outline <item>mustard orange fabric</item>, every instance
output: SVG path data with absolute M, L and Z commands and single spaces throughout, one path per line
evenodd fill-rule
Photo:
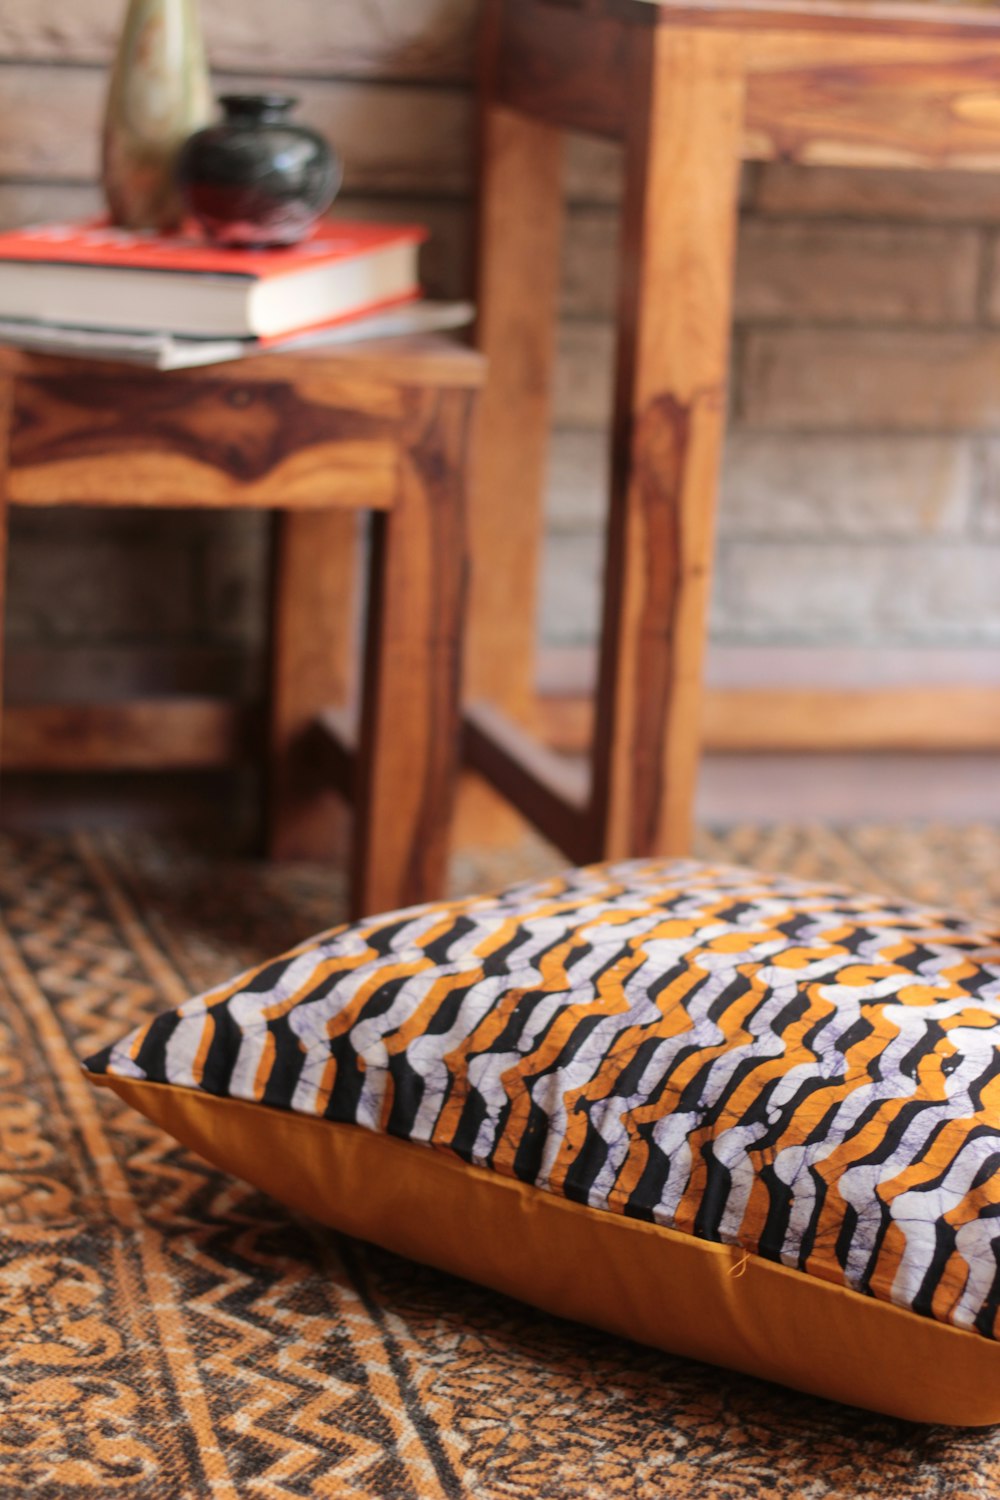
M 743 870 L 650 860 L 594 867 L 491 896 L 392 913 L 334 930 L 145 1025 L 88 1063 L 91 1072 L 144 1103 L 157 1085 L 212 1101 L 217 1127 L 234 1104 L 267 1160 L 289 1117 L 317 1124 L 315 1154 L 350 1126 L 369 1133 L 377 1150 L 408 1143 L 430 1160 L 470 1169 L 462 1190 L 472 1198 L 516 1192 L 549 1225 L 535 1249 L 575 1267 L 582 1252 L 555 1230 L 552 1204 L 598 1213 L 601 1229 L 572 1231 L 590 1244 L 618 1232 L 667 1278 L 683 1273 L 694 1309 L 687 1324 L 671 1299 L 669 1320 L 638 1306 L 625 1264 L 610 1256 L 605 1267 L 620 1313 L 600 1294 L 592 1321 L 815 1391 L 817 1357 L 829 1393 L 898 1413 L 898 1393 L 876 1392 L 861 1366 L 882 1369 L 875 1347 L 888 1314 L 921 1351 L 932 1327 L 955 1337 L 959 1363 L 996 1372 L 1000 1308 L 1000 940 L 950 915 Z M 1000 1420 L 1000 1399 L 960 1381 L 939 1420 Z M 822 1290 L 858 1305 L 844 1346 L 832 1314 L 815 1329 L 794 1310 Z M 317 1166 L 304 1206 L 346 1229 L 344 1189 Z M 289 1198 L 284 1183 L 301 1164 L 240 1165 L 207 1149 L 210 1158 Z M 735 1256 L 767 1316 L 751 1316 L 745 1298 L 713 1283 Z M 564 1311 L 520 1274 L 507 1289 L 540 1305 Z M 390 1243 L 378 1203 L 354 1231 Z M 452 1265 L 437 1233 L 412 1252 L 438 1265 Z M 945 1398 L 937 1370 L 929 1372 L 934 1401 L 907 1395 L 910 1412 Z M 500 1286 L 505 1272 L 452 1267 Z M 398 1185 L 387 1179 L 378 1189 L 393 1214 Z M 662 1294 L 650 1269 L 639 1301 Z M 496 1230 L 509 1210 L 480 1209 Z
M 664 1349 L 915 1422 L 976 1426 L 1000 1422 L 1000 1345 L 736 1250 L 578 1205 L 409 1143 L 312 1117 L 269 1110 L 188 1090 L 106 1076 L 95 1079 L 200 1154 L 288 1205 L 344 1232 L 485 1285 L 549 1311 Z

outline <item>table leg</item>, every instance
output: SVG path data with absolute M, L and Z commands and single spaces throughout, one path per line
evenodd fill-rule
M 385 910 L 433 899 L 443 895 L 459 752 L 460 657 L 467 571 L 465 493 L 473 398 L 469 392 L 413 392 L 409 442 L 402 455 L 397 503 L 390 511 L 373 516 L 363 701 L 357 771 L 355 852 L 352 903 L 355 914 Z
M 555 127 L 521 116 L 504 107 L 486 106 L 482 118 L 478 289 L 478 343 L 489 359 L 469 521 L 472 571 L 467 658 L 468 696 L 484 699 L 525 722 L 533 715 L 537 589 L 541 549 L 562 232 L 562 133 Z
M 7 572 L 8 520 L 7 480 L 9 461 L 9 450 L 13 404 L 13 381 L 9 379 L 0 384 L 0 731 L 2 731 L 3 709 L 3 693 L 6 637 L 6 594 Z M 2 732 L 0 732 L 0 764 L 2 764 Z
M 272 562 L 271 657 L 267 847 L 272 858 L 330 859 L 343 845 L 344 807 L 328 785 L 309 738 L 320 709 L 345 703 L 351 691 L 356 583 L 358 516 L 352 509 L 284 511 L 276 513 Z
M 699 749 L 703 656 L 713 554 L 715 498 L 724 430 L 744 87 L 737 42 L 721 33 L 634 28 L 635 76 L 626 149 L 626 190 L 612 489 L 594 765 L 595 840 L 603 857 L 686 852 L 690 844 Z

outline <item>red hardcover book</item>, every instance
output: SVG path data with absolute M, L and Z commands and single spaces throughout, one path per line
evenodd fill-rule
M 99 221 L 38 226 L 0 234 L 0 317 L 114 330 L 154 330 L 192 337 L 276 337 L 298 328 L 346 319 L 409 300 L 418 295 L 417 255 L 427 231 L 419 227 L 326 220 L 298 245 L 274 249 L 244 250 L 220 247 L 193 233 L 168 237 L 122 230 Z

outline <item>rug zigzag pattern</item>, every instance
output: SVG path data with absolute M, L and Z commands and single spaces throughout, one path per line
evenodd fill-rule
M 316 927 L 317 889 L 296 876 L 283 903 L 273 872 L 175 862 L 161 851 L 83 848 L 57 838 L 0 844 L 0 963 L 6 991 L 0 1011 L 0 1475 L 0 1499 L 70 1500 L 333 1496 L 402 1500 L 474 1495 L 480 1500 L 727 1497 L 937 1496 L 985 1499 L 1000 1490 L 1000 1434 L 926 1434 L 684 1362 L 542 1317 L 504 1299 L 292 1220 L 281 1209 L 205 1166 L 107 1094 L 95 1100 L 74 1062 L 174 998 L 161 985 L 184 991 L 222 980 L 256 953 L 278 950 Z M 199 973 L 178 974 L 175 957 L 185 952 Z M 739 858 L 754 859 L 752 840 L 742 837 Z

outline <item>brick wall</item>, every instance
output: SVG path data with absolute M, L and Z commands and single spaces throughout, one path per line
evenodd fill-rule
M 1000 640 L 1000 184 L 990 176 L 801 170 L 776 166 L 746 171 L 738 274 L 732 429 L 726 464 L 714 633 L 729 648 L 884 644 L 976 650 Z M 469 91 L 474 0 L 284 0 L 202 0 L 206 33 L 220 88 L 282 87 L 301 97 L 301 115 L 326 132 L 348 161 L 342 213 L 426 219 L 435 236 L 424 261 L 427 286 L 438 295 L 468 290 L 472 112 Z M 257 516 L 72 515 L 64 511 L 14 518 L 9 609 L 11 691 L 26 697 L 146 682 L 253 685 L 259 668 L 266 569 L 266 522 Z M 596 628 L 604 436 L 609 397 L 619 153 L 603 143 L 574 142 L 570 155 L 570 200 L 542 628 L 549 645 L 587 646 Z M 107 64 L 122 10 L 117 0 L 8 0 L 0 12 L 0 225 L 87 212 L 95 207 L 96 139 Z

